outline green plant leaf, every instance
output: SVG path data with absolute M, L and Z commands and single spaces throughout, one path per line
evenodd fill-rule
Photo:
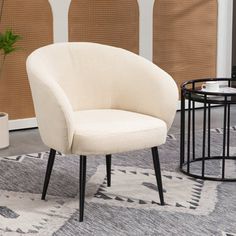
M 13 33 L 14 32 L 10 29 L 6 29 L 3 33 L 0 33 L 0 51 L 4 52 L 3 53 L 3 58 L 2 62 L 0 66 L 0 79 L 1 77 L 2 71 L 6 56 L 11 53 L 15 51 L 20 48 L 15 46 L 16 42 L 20 40 L 21 38 L 21 36 Z
M 13 52 L 18 49 L 15 46 L 16 42 L 20 40 L 21 38 L 21 36 L 13 33 L 13 31 L 9 29 L 5 30 L 5 32 L 1 33 L 0 34 L 0 50 L 3 50 L 3 54 L 6 55 L 7 55 Z

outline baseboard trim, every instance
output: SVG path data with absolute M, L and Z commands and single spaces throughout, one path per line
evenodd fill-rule
M 36 128 L 37 126 L 37 122 L 35 117 L 33 118 L 18 119 L 14 120 L 9 120 L 9 129 L 10 131 L 14 130 L 23 129 L 32 128 Z

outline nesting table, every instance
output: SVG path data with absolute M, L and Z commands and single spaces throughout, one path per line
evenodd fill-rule
M 230 114 L 232 105 L 236 104 L 236 89 L 231 87 L 232 78 L 214 79 L 204 79 L 188 81 L 181 85 L 181 126 L 180 149 L 180 169 L 183 173 L 192 177 L 207 180 L 230 181 L 236 181 L 236 170 L 233 176 L 228 177 L 227 174 L 226 162 L 229 160 L 236 160 L 236 156 L 231 156 L 230 147 L 233 141 L 236 147 L 236 140 L 231 140 L 230 127 L 231 127 Z M 222 140 L 217 148 L 220 149 L 220 153 L 216 155 L 212 153 L 213 146 L 216 145 L 211 138 L 212 134 L 211 130 L 212 116 L 212 106 L 216 105 L 219 105 L 223 107 L 223 112 L 219 112 L 218 116 L 222 116 L 222 120 L 221 135 L 217 136 Z M 196 103 L 201 103 L 203 108 L 202 121 L 202 127 L 200 132 L 198 129 L 198 139 L 196 139 L 196 131 L 195 127 L 196 117 Z M 201 89 L 201 85 L 209 81 L 217 81 L 224 85 L 216 92 L 209 92 Z M 210 171 L 207 170 L 206 163 L 211 167 Z M 212 165 L 215 160 L 219 164 Z

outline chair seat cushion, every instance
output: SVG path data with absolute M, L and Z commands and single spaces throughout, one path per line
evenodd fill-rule
M 165 122 L 157 118 L 137 113 L 122 110 L 108 109 L 98 109 L 96 110 L 88 110 L 78 111 L 74 113 L 75 123 L 76 121 L 76 129 L 73 140 L 72 147 L 72 153 L 81 155 L 96 154 L 110 154 L 146 148 L 160 145 L 166 142 L 167 131 L 167 127 Z

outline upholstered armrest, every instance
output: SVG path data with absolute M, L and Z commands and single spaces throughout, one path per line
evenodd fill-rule
M 178 89 L 176 84 L 172 77 L 164 71 L 152 63 L 143 58 L 136 56 L 135 60 L 127 60 L 126 64 L 128 68 L 123 68 L 126 74 L 125 77 L 118 78 L 115 82 L 114 94 L 113 95 L 114 100 L 113 105 L 114 108 L 127 110 L 144 114 L 156 117 L 161 119 L 166 122 L 168 130 L 169 129 L 173 121 L 176 112 L 178 99 Z
M 27 70 L 29 78 L 31 90 L 32 90 L 34 104 L 38 125 L 42 140 L 47 146 L 63 153 L 70 153 L 74 132 L 74 126 L 73 113 L 71 105 L 67 97 L 62 89 L 56 82 L 53 78 L 46 78 L 51 75 L 41 72 L 40 69 L 34 68 L 33 73 L 31 69 L 35 65 L 29 66 L 29 59 L 27 62 Z

